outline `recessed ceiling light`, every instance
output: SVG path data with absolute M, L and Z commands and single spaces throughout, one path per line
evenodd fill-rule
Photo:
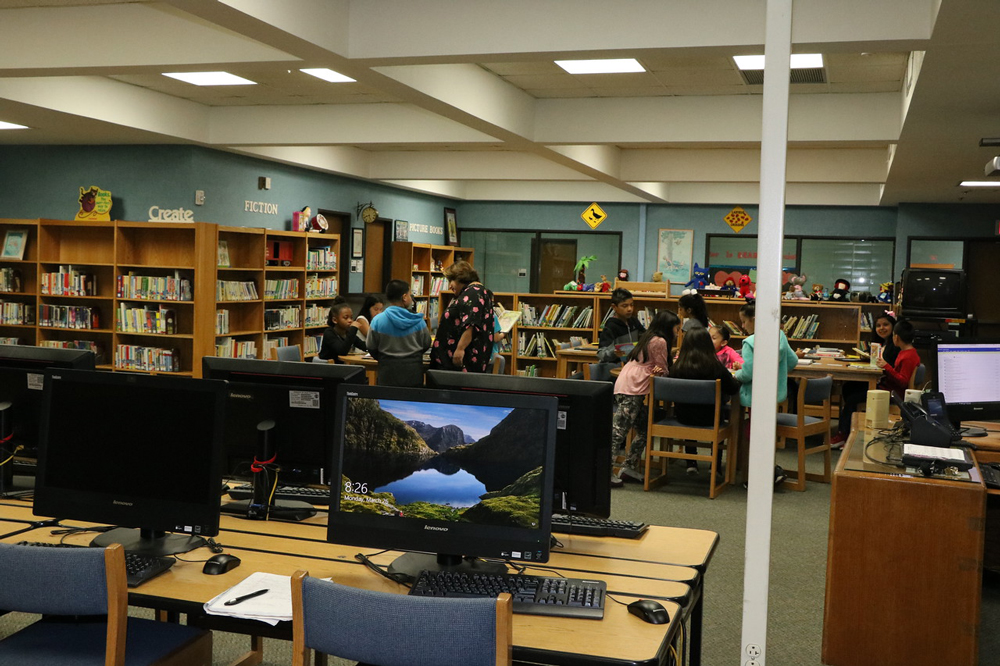
M 192 72 L 170 73 L 163 73 L 163 75 L 169 77 L 195 85 L 202 86 L 245 85 L 256 85 L 256 82 L 222 71 L 216 71 L 212 72 Z
M 355 82 L 356 80 L 350 77 L 346 76 L 328 68 L 311 68 L 307 69 L 300 69 L 299 71 L 332 83 L 347 82 Z
M 823 67 L 823 59 L 822 54 L 791 54 L 790 67 L 793 69 L 814 69 Z M 746 56 L 732 56 L 740 70 L 763 70 L 765 65 L 765 56 L 761 55 L 750 55 Z
M 0 130 L 7 130 L 28 129 L 28 127 L 23 125 L 1 121 L 0 122 Z
M 646 71 L 636 59 L 629 58 L 625 59 L 572 60 L 555 61 L 556 64 L 571 74 L 631 73 Z
M 961 187 L 1000 187 L 1000 180 L 995 181 L 963 181 L 958 185 Z

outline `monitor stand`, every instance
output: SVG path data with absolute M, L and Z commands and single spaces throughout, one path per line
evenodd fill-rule
M 229 502 L 222 505 L 221 512 L 254 520 L 266 520 L 271 518 L 300 521 L 316 515 L 316 509 L 309 503 L 291 500 L 270 500 L 271 486 L 264 481 L 265 471 L 264 465 L 272 463 L 277 457 L 272 439 L 272 434 L 276 424 L 273 420 L 264 420 L 257 425 L 258 439 L 254 462 L 251 468 L 253 472 L 253 495 L 251 499 Z
M 103 548 L 115 544 L 121 544 L 126 551 L 139 553 L 145 555 L 166 556 L 188 552 L 207 545 L 205 540 L 201 537 L 178 534 L 168 534 L 161 531 L 142 529 L 116 528 L 95 537 L 91 542 L 90 546 Z
M 956 427 L 957 431 L 962 438 L 975 437 L 984 437 L 988 434 L 986 429 L 975 426 Z
M 388 570 L 390 577 L 401 575 L 411 582 L 416 580 L 422 570 L 437 571 L 449 571 L 471 573 L 498 574 L 507 572 L 507 565 L 501 562 L 493 562 L 475 558 L 466 558 L 459 555 L 437 554 L 418 552 L 407 552 L 397 558 L 389 565 Z

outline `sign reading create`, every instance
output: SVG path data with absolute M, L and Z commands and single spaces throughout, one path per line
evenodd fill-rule
M 193 211 L 185 209 L 182 207 L 175 209 L 167 209 L 154 205 L 149 208 L 148 213 L 148 222 L 194 222 L 194 217 Z
M 112 205 L 112 199 L 111 192 L 103 190 L 96 186 L 92 186 L 88 189 L 79 187 L 79 200 L 80 208 L 75 217 L 75 221 L 110 221 L 110 212 Z
M 581 215 L 582 219 L 593 229 L 595 229 L 606 219 L 607 215 L 596 202 L 590 205 Z
M 739 233 L 753 220 L 745 210 L 737 206 L 724 217 L 724 221 L 732 228 L 735 233 Z
M 265 202 L 245 200 L 244 212 L 248 212 L 273 215 L 278 215 L 278 208 L 277 204 Z

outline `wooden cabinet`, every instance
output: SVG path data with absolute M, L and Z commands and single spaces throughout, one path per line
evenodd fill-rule
M 398 241 L 392 244 L 392 261 L 391 278 L 409 282 L 415 302 L 416 311 L 424 314 L 430 328 L 436 331 L 440 310 L 440 294 L 449 289 L 443 270 L 457 261 L 466 261 L 474 266 L 474 249 Z

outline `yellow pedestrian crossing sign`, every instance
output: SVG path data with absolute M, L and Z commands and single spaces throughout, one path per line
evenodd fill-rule
M 595 229 L 606 219 L 607 215 L 596 202 L 590 205 L 581 215 L 582 219 L 593 229 Z

